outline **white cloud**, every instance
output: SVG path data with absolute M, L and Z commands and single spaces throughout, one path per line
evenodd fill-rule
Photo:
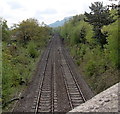
M 92 3 L 96 1 L 98 0 L 96 0 L 0 0 L 0 10 L 1 14 L 0 16 L 4 18 L 8 21 L 8 25 L 10 26 L 14 23 L 17 23 L 25 19 L 30 18 L 34 18 L 38 19 L 40 23 L 43 21 L 47 24 L 49 24 L 57 20 L 60 20 L 64 18 L 65 17 L 74 15 L 84 13 L 84 11 L 89 11 L 89 6 L 91 5 L 91 1 Z M 104 0 L 103 4 L 104 3 L 108 3 L 109 0 Z M 101 0 L 99 0 L 99 1 L 103 1 Z
M 38 11 L 38 16 L 39 14 L 42 15 L 40 14 L 47 15 L 45 14 L 51 15 L 52 14 L 53 15 L 57 13 L 58 12 L 54 9 L 48 8 L 47 9 L 40 11 Z
M 19 3 L 15 1 L 10 1 L 6 2 L 10 5 L 11 9 L 14 9 L 12 10 L 22 8 L 22 5 Z

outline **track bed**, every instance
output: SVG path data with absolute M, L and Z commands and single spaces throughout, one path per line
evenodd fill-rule
M 78 106 L 82 103 L 83 103 L 87 100 L 93 96 L 92 92 L 86 84 L 78 73 L 71 58 L 65 49 L 59 37 L 59 35 L 55 34 L 49 43 L 45 51 L 42 56 L 37 68 L 36 73 L 31 83 L 23 95 L 25 97 L 21 100 L 19 102 L 16 106 L 13 111 L 16 112 L 34 112 L 35 114 L 41 112 L 67 112 L 74 108 L 74 107 Z

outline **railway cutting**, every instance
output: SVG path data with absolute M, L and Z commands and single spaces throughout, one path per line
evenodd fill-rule
M 93 97 L 93 93 L 92 92 L 88 86 L 82 78 L 79 73 L 76 69 L 77 69 L 71 57 L 65 48 L 59 35 L 55 34 L 51 40 L 49 41 L 48 45 L 41 58 L 38 64 L 35 75 L 33 77 L 31 82 L 26 90 L 22 94 L 24 98 L 19 101 L 13 110 L 13 112 L 32 112 L 36 114 L 40 112 L 67 112 L 85 102 L 92 97 Z

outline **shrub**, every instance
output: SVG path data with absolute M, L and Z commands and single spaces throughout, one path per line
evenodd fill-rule
M 108 44 L 105 46 L 108 53 L 108 55 L 111 60 L 112 66 L 118 68 L 120 68 L 120 60 L 119 62 L 120 58 L 120 54 L 119 56 L 120 52 L 120 38 L 119 40 L 120 31 L 118 31 L 118 19 L 116 22 L 108 26 L 105 26 L 103 29 L 103 31 L 107 31 L 108 33 L 108 37 L 107 38 Z
M 30 41 L 27 48 L 28 49 L 28 53 L 30 57 L 35 58 L 38 56 L 38 52 L 37 51 L 36 46 L 33 41 Z

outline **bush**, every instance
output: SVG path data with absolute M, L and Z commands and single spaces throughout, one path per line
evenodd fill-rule
M 28 53 L 30 57 L 35 58 L 39 55 L 38 54 L 35 43 L 32 41 L 30 41 L 27 48 L 28 49 Z
M 108 53 L 108 55 L 111 60 L 112 65 L 113 67 L 120 68 L 120 60 L 119 62 L 120 58 L 120 38 L 119 40 L 120 31 L 118 31 L 118 19 L 116 22 L 108 26 L 105 26 L 103 29 L 103 31 L 107 31 L 108 33 L 108 37 L 107 38 L 108 44 L 105 46 Z
M 97 69 L 95 61 L 90 60 L 86 65 L 85 67 L 86 75 L 90 76 L 90 77 L 94 75 L 96 72 L 96 67 Z

